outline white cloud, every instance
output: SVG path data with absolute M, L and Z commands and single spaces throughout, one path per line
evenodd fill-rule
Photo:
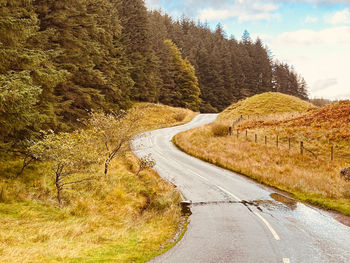
M 350 12 L 348 8 L 344 9 L 344 10 L 336 12 L 332 14 L 326 15 L 324 18 L 325 22 L 334 25 L 350 24 Z
M 311 16 L 307 16 L 304 21 L 304 22 L 309 24 L 310 23 L 314 23 L 318 22 L 318 18 L 316 17 Z
M 275 37 L 267 35 L 261 37 L 268 45 L 273 52 L 275 57 L 294 66 L 299 73 L 304 76 L 309 86 L 311 97 L 338 98 L 350 98 L 350 77 L 349 73 L 350 49 L 350 27 L 336 27 L 318 31 L 308 30 L 301 30 L 293 32 L 286 32 Z
M 147 8 L 152 9 L 158 9 L 160 6 L 160 0 L 146 0 L 145 3 L 147 7 Z
M 239 22 L 250 21 L 264 20 L 268 20 L 278 15 L 274 11 L 278 10 L 278 5 L 271 3 L 267 3 L 257 0 L 236 0 L 235 3 L 228 5 L 223 8 L 215 9 L 210 7 L 205 9 L 199 10 L 199 16 L 198 14 L 199 19 L 208 21 L 223 20 L 233 18 L 237 18 Z

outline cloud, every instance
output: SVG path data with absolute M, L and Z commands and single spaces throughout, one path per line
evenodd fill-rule
M 161 7 L 165 8 L 167 12 L 176 17 L 177 17 L 183 14 L 205 21 L 214 21 L 235 18 L 240 22 L 262 20 L 268 20 L 277 15 L 272 13 L 278 9 L 278 4 L 272 2 L 276 0 L 271 0 L 268 2 L 260 0 L 223 0 L 219 1 L 215 0 L 183 0 L 177 1 L 155 0 L 146 0 L 146 4 L 149 9 L 157 9 Z
M 338 80 L 334 78 L 330 78 L 328 79 L 322 79 L 318 80 L 314 83 L 313 92 L 316 92 L 325 90 L 330 88 L 338 84 Z
M 345 9 L 334 13 L 329 15 L 326 15 L 324 18 L 325 22 L 332 25 L 339 25 L 350 24 L 350 12 L 348 8 Z
M 147 7 L 147 8 L 152 9 L 156 9 L 160 8 L 160 0 L 146 0 L 145 3 Z
M 304 23 L 311 24 L 309 23 L 314 23 L 318 22 L 318 18 L 316 17 L 311 16 L 307 16 L 304 21 Z
M 311 97 L 338 98 L 346 98 L 350 99 L 350 97 L 343 94 L 348 94 L 350 89 L 350 76 L 348 72 L 348 66 L 350 59 L 350 26 L 348 27 L 335 27 L 317 31 L 313 30 L 300 30 L 292 32 L 286 32 L 277 36 L 259 35 L 268 45 L 275 57 L 290 64 L 294 65 L 298 73 L 304 76 L 309 86 Z
M 336 45 L 343 44 L 350 44 L 350 27 L 345 26 L 343 27 L 328 28 L 320 31 L 316 31 L 307 29 L 304 29 L 292 32 L 286 32 L 279 35 L 275 40 L 276 41 L 282 43 L 286 43 L 290 46 L 291 45 L 314 45 L 316 46 L 328 44 Z
M 198 18 L 202 20 L 210 21 L 223 20 L 234 18 L 238 19 L 239 22 L 249 21 L 268 20 L 274 17 L 278 14 L 273 12 L 279 9 L 278 5 L 271 3 L 265 3 L 258 0 L 238 0 L 234 3 L 229 5 L 224 8 L 215 9 L 211 7 L 200 10 L 199 13 Z

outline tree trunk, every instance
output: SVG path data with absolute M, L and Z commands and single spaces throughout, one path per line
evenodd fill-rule
M 61 196 L 61 189 L 59 188 L 57 188 L 57 198 L 59 205 L 60 207 L 62 203 Z
M 105 166 L 104 175 L 107 176 L 109 164 L 109 159 L 107 159 L 105 163 Z
M 62 203 L 61 196 L 61 192 L 62 188 L 60 184 L 61 174 L 63 169 L 63 165 L 62 164 L 58 164 L 56 172 L 55 182 L 57 193 L 57 199 L 60 207 Z

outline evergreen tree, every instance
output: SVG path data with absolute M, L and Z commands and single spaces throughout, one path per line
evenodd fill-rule
M 120 43 L 121 28 L 115 5 L 108 0 L 79 0 L 74 2 L 67 0 L 58 1 L 48 0 L 36 0 L 36 7 L 40 20 L 40 31 L 54 31 L 43 43 L 43 48 L 47 50 L 55 50 L 61 54 L 53 59 L 57 67 L 69 71 L 71 75 L 70 79 L 56 87 L 55 92 L 65 103 L 61 108 L 61 113 L 67 122 L 74 124 L 78 118 L 87 117 L 87 111 L 91 109 L 102 109 L 107 110 L 129 107 L 129 94 L 133 83 L 129 76 L 129 71 L 128 61 L 125 57 L 123 47 Z
M 10 144 L 29 138 L 41 129 L 50 128 L 54 129 L 57 125 L 57 117 L 54 111 L 56 98 L 51 90 L 66 78 L 68 72 L 62 71 L 58 71 L 52 64 L 50 60 L 51 52 L 46 52 L 38 48 L 32 43 L 33 39 L 43 36 L 38 32 L 38 20 L 33 8 L 32 1 L 28 0 L 6 1 L 1 2 L 0 9 L 0 113 L 0 130 L 1 142 Z
M 154 52 L 151 48 L 149 26 L 148 14 L 143 0 L 120 0 L 118 7 L 122 28 L 122 42 L 125 47 L 126 54 L 130 61 L 132 66 L 130 71 L 132 79 L 135 83 L 131 93 L 132 99 L 143 101 L 157 101 L 157 94 L 159 94 L 159 77 L 157 76 L 158 70 L 158 60 Z
M 166 40 L 164 44 L 168 47 L 170 60 L 168 62 L 172 70 L 173 69 L 171 78 L 173 82 L 173 86 L 169 86 L 163 89 L 163 93 L 161 97 L 164 101 L 171 105 L 176 106 L 188 108 L 192 110 L 199 110 L 200 100 L 200 90 L 198 86 L 198 80 L 195 74 L 195 69 L 187 59 L 183 59 L 180 51 L 176 45 L 170 40 Z

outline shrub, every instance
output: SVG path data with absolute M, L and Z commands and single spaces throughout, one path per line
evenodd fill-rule
M 213 123 L 211 128 L 213 135 L 217 137 L 221 137 L 229 135 L 229 126 L 227 125 L 217 123 Z
M 177 122 L 180 122 L 184 120 L 187 115 L 188 114 L 184 111 L 180 111 L 182 112 L 177 112 L 174 117 Z

